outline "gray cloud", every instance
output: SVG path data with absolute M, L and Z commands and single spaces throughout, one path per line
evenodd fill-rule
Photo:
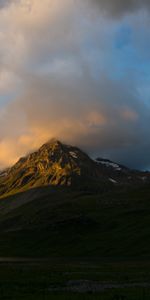
M 9 0 L 1 0 L 0 3 L 0 8 L 3 7 L 9 3 Z
M 15 2 L 19 0 L 0 0 L 0 8 L 3 8 L 14 2 Z
M 88 0 L 90 1 L 92 6 L 95 5 L 100 8 L 101 11 L 112 16 L 113 17 L 118 17 L 122 16 L 126 14 L 134 13 L 134 12 L 139 10 L 140 9 L 145 9 L 149 10 L 150 8 L 150 1 L 148 0 L 128 0 L 124 1 L 118 0 Z

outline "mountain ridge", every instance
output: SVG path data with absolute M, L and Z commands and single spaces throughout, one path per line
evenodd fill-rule
M 16 164 L 4 171 L 0 173 L 0 196 L 10 193 L 14 193 L 19 191 L 42 186 L 60 186 L 75 187 L 87 189 L 91 188 L 94 190 L 101 189 L 109 189 L 115 186 L 128 186 L 141 184 L 150 182 L 150 173 L 133 170 L 109 160 L 101 158 L 93 159 L 87 154 L 77 147 L 65 144 L 56 139 L 53 139 L 44 144 L 36 151 L 20 158 Z

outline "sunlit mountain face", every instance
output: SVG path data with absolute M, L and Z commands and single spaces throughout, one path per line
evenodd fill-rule
M 149 122 L 150 112 L 149 97 L 150 75 L 150 40 L 149 23 L 150 5 L 148 0 L 133 1 L 103 0 L 42 0 L 0 0 L 0 7 L 0 154 L 0 169 L 2 170 L 15 164 L 19 158 L 37 150 L 46 141 L 54 137 L 64 144 L 76 145 L 93 158 L 99 156 L 131 168 L 144 170 L 149 169 L 150 163 L 149 151 L 150 147 Z
M 143 187 L 150 184 L 150 172 L 142 172 L 128 168 L 115 162 L 102 158 L 92 159 L 82 150 L 74 146 L 64 144 L 56 139 L 52 139 L 39 148 L 38 150 L 24 157 L 20 158 L 18 162 L 11 167 L 4 170 L 0 173 L 0 194 L 1 198 L 28 190 L 37 188 L 48 187 L 61 187 L 68 188 L 70 190 L 102 194 L 105 192 L 135 189 L 138 187 Z

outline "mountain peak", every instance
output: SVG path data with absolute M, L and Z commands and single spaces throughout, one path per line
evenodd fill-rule
M 46 185 L 64 185 L 68 186 L 72 185 L 76 182 L 82 178 L 87 178 L 91 180 L 96 177 L 97 171 L 96 173 L 97 166 L 89 156 L 81 150 L 79 148 L 68 145 L 63 144 L 58 139 L 52 139 L 43 145 L 36 151 L 21 159 L 11 168 L 6 176 L 0 176 L 0 193 L 2 194 L 17 190 L 36 187 Z
M 21 159 L 11 168 L 9 168 L 7 172 L 2 172 L 0 175 L 0 195 L 2 195 L 35 187 L 45 186 L 49 185 L 54 186 L 75 186 L 81 189 L 85 187 L 88 189 L 91 187 L 96 189 L 100 187 L 102 190 L 107 188 L 111 185 L 130 185 L 144 183 L 150 180 L 150 175 L 145 173 L 132 171 L 106 159 L 101 159 L 93 160 L 88 155 L 78 148 L 73 146 L 64 144 L 56 139 L 52 139 L 43 145 L 36 151 Z
M 63 144 L 58 140 L 59 139 L 53 138 L 51 139 L 45 143 L 40 147 L 40 149 L 44 148 L 48 148 L 57 146 L 61 146 Z

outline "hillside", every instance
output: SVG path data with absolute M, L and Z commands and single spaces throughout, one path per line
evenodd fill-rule
M 50 257 L 54 256 L 73 257 L 113 257 L 117 259 L 142 258 L 149 257 L 150 249 L 150 213 L 149 188 L 137 189 L 129 192 L 111 192 L 100 195 L 87 195 L 84 193 L 74 192 L 64 188 L 57 188 L 45 187 L 32 190 L 3 199 L 0 203 L 0 256 L 11 256 Z

